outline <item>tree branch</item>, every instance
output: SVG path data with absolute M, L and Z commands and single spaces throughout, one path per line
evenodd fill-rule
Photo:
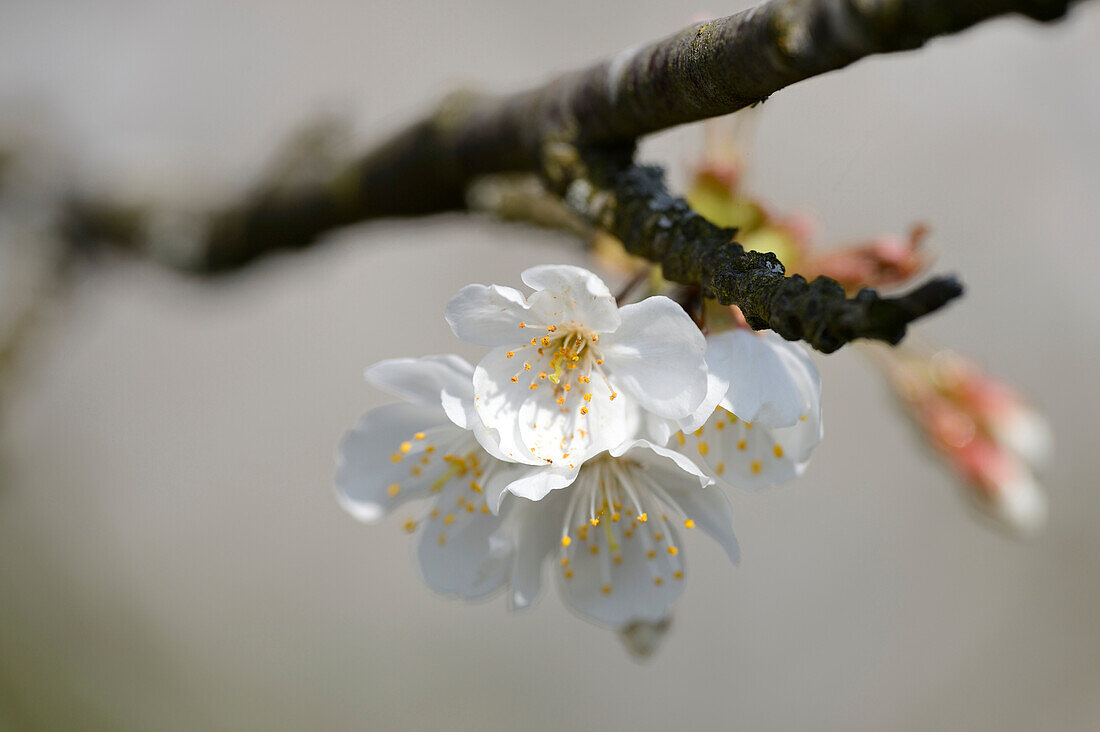
M 327 230 L 370 218 L 420 215 L 467 207 L 467 188 L 476 177 L 499 172 L 539 172 L 560 192 L 586 176 L 562 175 L 560 151 L 631 151 L 637 138 L 673 126 L 738 111 L 795 82 L 838 69 L 869 55 L 913 49 L 937 36 L 956 32 L 998 15 L 1016 12 L 1044 22 L 1063 16 L 1072 0 L 771 0 L 755 8 L 690 27 L 674 35 L 560 77 L 540 87 L 509 96 L 453 95 L 436 111 L 325 180 L 296 186 L 277 180 L 257 187 L 244 201 L 213 216 L 189 263 L 196 270 L 210 272 L 235 269 L 272 250 L 305 248 Z M 716 230 L 666 193 L 651 169 L 619 166 L 616 174 L 595 187 L 618 198 L 619 206 L 609 220 L 600 222 L 640 254 L 663 263 L 667 277 L 699 286 L 723 302 L 739 304 L 754 327 L 770 327 L 788 338 L 803 338 L 822 350 L 833 350 L 852 338 L 867 337 L 897 342 L 911 320 L 937 308 L 961 292 L 954 280 L 938 280 L 905 297 L 885 300 L 869 290 L 844 300 L 835 282 L 821 278 L 809 284 L 799 277 L 785 278 L 782 265 L 773 255 L 747 252 L 731 240 L 732 232 Z M 654 206 L 670 206 L 653 220 Z

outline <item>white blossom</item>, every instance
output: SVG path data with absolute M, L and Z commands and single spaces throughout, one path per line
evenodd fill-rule
M 406 400 L 370 410 L 342 440 L 337 455 L 336 494 L 341 505 L 360 521 L 374 522 L 411 501 L 433 499 L 430 509 L 419 517 L 406 519 L 405 530 L 419 533 L 418 558 L 425 581 L 436 591 L 473 598 L 495 591 L 504 580 L 504 574 L 487 572 L 482 565 L 489 551 L 489 536 L 498 529 L 504 516 L 496 516 L 486 500 L 489 495 L 499 496 L 511 482 L 534 483 L 536 491 L 562 487 L 571 479 L 552 467 L 538 467 L 497 460 L 481 446 L 475 436 L 480 429 L 472 405 L 472 367 L 457 356 L 439 356 L 416 359 L 395 359 L 377 364 L 366 371 L 368 381 Z
M 710 372 L 708 396 L 693 417 L 681 421 L 670 446 L 704 466 L 710 476 L 723 485 L 752 490 L 785 482 L 801 475 L 823 434 L 820 397 L 820 378 L 817 370 L 803 348 L 771 332 L 759 334 L 743 329 L 736 329 L 708 337 L 706 358 Z M 658 440 L 673 429 L 667 423 L 656 422 L 650 430 Z
M 526 269 L 521 279 L 535 291 L 529 298 L 509 287 L 477 285 L 466 286 L 447 304 L 446 317 L 456 335 L 469 342 L 494 347 L 476 367 L 473 377 L 476 411 L 488 429 L 478 438 L 494 440 L 485 447 L 513 461 L 577 468 L 587 459 L 635 437 L 642 415 L 678 420 L 693 414 L 708 392 L 704 337 L 680 307 L 666 297 L 655 297 L 619 308 L 605 284 L 593 273 L 574 266 L 550 265 Z

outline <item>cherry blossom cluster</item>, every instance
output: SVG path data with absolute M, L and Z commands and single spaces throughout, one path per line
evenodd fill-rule
M 426 583 L 439 592 L 475 599 L 505 588 L 511 608 L 529 607 L 539 593 L 545 566 L 550 564 L 565 603 L 586 618 L 616 629 L 663 622 L 683 589 L 685 575 L 684 538 L 697 528 L 718 542 L 734 564 L 739 558 L 731 505 L 721 488 L 759 489 L 799 476 L 822 435 L 819 375 L 803 349 L 774 335 L 737 328 L 705 336 L 679 303 L 660 295 L 620 307 L 601 278 L 579 267 L 546 265 L 526 270 L 521 277 L 533 294 L 497 285 L 468 285 L 446 307 L 445 319 L 460 339 L 490 349 L 475 367 L 452 355 L 382 361 L 366 371 L 367 380 L 403 400 L 368 412 L 339 445 L 336 487 L 340 503 L 357 519 L 372 523 L 414 501 L 429 501 L 421 513 L 405 519 L 405 529 L 418 534 L 418 559 Z

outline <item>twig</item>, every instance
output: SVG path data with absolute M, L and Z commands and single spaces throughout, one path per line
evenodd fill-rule
M 910 50 L 937 36 L 958 32 L 986 19 L 1016 12 L 1044 22 L 1063 16 L 1071 0 L 772 0 L 752 9 L 692 26 L 672 36 L 562 76 L 538 88 L 505 97 L 454 94 L 434 112 L 322 182 L 292 187 L 270 181 L 256 188 L 245 200 L 214 215 L 188 264 L 198 272 L 234 270 L 273 250 L 305 248 L 325 231 L 359 221 L 386 216 L 414 216 L 468 207 L 467 188 L 476 177 L 499 172 L 537 172 L 562 194 L 583 178 L 562 170 L 560 158 L 597 152 L 628 160 L 637 138 L 669 127 L 729 113 L 761 101 L 789 84 L 840 68 L 872 54 Z M 789 339 L 804 339 L 825 352 L 860 337 L 898 342 L 908 322 L 939 307 L 962 291 L 954 279 L 935 280 L 903 298 L 883 299 L 870 290 L 846 300 L 833 280 L 788 278 L 774 255 L 748 252 L 665 193 L 655 190 L 652 169 L 620 165 L 602 189 L 619 203 L 598 222 L 627 242 L 632 251 L 662 264 L 671 279 L 701 286 L 705 294 L 740 306 L 753 328 L 770 327 Z

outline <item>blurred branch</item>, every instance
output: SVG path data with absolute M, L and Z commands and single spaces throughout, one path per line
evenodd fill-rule
M 1071 0 L 772 0 L 752 9 L 692 26 L 668 38 L 635 48 L 522 93 L 499 97 L 460 93 L 450 97 L 433 113 L 325 178 L 291 186 L 283 179 L 263 181 L 243 201 L 210 217 L 183 262 L 201 273 L 234 270 L 273 250 L 305 248 L 324 232 L 359 221 L 388 216 L 412 216 L 469 208 L 469 184 L 482 175 L 507 172 L 533 172 L 542 175 L 550 188 L 565 196 L 585 175 L 563 177 L 559 158 L 607 154 L 629 161 L 637 138 L 677 125 L 733 112 L 761 101 L 790 84 L 843 67 L 869 55 L 914 49 L 936 36 L 958 32 L 988 18 L 1015 12 L 1044 22 L 1063 16 Z M 937 280 L 904 297 L 885 300 L 870 290 L 845 300 L 836 282 L 822 277 L 809 284 L 797 277 L 788 278 L 776 257 L 746 251 L 731 241 L 733 233 L 707 225 L 656 184 L 652 170 L 621 165 L 608 180 L 587 182 L 607 194 L 593 221 L 628 240 L 633 252 L 662 263 L 671 279 L 701 287 L 705 293 L 742 307 L 754 327 L 772 327 L 786 337 L 804 339 L 822 350 L 832 350 L 859 336 L 897 342 L 909 321 L 936 309 L 961 292 L 954 280 Z M 138 231 L 122 238 L 138 250 L 150 250 Z M 115 220 L 98 205 L 86 206 L 100 223 Z M 655 220 L 643 212 L 666 206 Z M 88 232 L 77 215 L 72 229 Z M 624 197 L 618 206 L 605 205 L 615 196 Z M 664 218 L 670 225 L 653 227 Z

